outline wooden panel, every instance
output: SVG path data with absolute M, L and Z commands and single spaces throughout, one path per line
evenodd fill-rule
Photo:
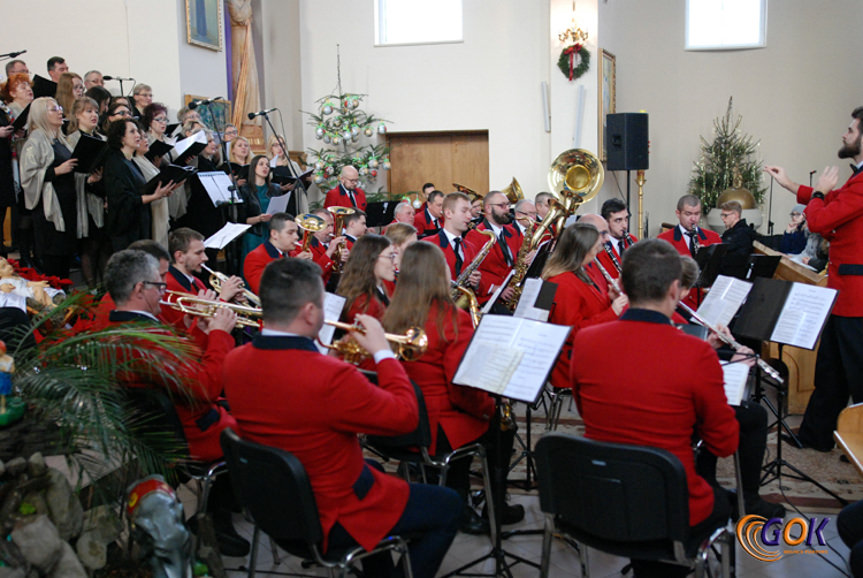
M 388 174 L 388 190 L 397 194 L 403 194 L 409 191 L 418 191 L 424 182 L 432 182 L 445 193 L 453 191 L 452 183 L 456 182 L 483 193 L 488 191 L 488 132 L 475 133 L 453 132 L 436 132 L 434 133 L 388 133 L 387 138 L 392 166 Z
M 834 437 L 837 443 L 857 469 L 859 474 L 863 475 L 863 404 L 855 404 L 844 409 L 839 416 L 837 423 L 837 428 L 834 433 Z

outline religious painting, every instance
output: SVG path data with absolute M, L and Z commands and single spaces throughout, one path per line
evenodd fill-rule
M 598 125 L 598 147 L 600 159 L 604 162 L 607 160 L 606 147 L 606 115 L 611 114 L 616 112 L 616 60 L 615 56 L 602 48 L 599 63 L 599 80 Z
M 204 125 L 209 129 L 218 132 L 220 135 L 224 130 L 226 124 L 231 122 L 232 106 L 231 101 L 219 99 L 209 104 L 199 106 L 195 109 L 199 114 Z M 208 97 L 191 95 L 186 94 L 184 98 L 184 102 L 187 107 L 193 100 L 204 100 Z
M 185 0 L 186 10 L 187 43 L 218 51 L 222 50 L 223 44 L 223 0 Z

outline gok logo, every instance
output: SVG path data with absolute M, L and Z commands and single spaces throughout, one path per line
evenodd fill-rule
M 761 516 L 755 515 L 747 515 L 739 520 L 736 529 L 737 538 L 741 546 L 748 554 L 761 561 L 770 562 L 780 560 L 784 554 L 817 553 L 826 553 L 827 549 L 817 550 L 813 548 L 813 540 L 819 546 L 826 547 L 826 542 L 822 533 L 829 521 L 827 517 L 821 519 L 819 524 L 818 518 L 805 519 L 798 516 L 785 522 L 782 518 L 772 518 L 768 520 Z M 783 544 L 792 547 L 800 546 L 805 543 L 806 549 L 786 549 Z

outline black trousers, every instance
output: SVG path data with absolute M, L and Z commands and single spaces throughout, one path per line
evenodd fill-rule
M 849 395 L 855 403 L 863 402 L 863 317 L 842 317 L 831 314 L 825 326 L 817 356 L 814 383 L 815 389 L 808 403 L 799 433 L 800 442 L 824 452 L 834 447 L 833 434 L 839 414 L 847 406 Z
M 850 549 L 850 566 L 853 576 L 858 577 L 863 577 L 863 501 L 858 501 L 843 508 L 840 513 L 837 520 L 837 528 L 839 535 L 843 541 Z

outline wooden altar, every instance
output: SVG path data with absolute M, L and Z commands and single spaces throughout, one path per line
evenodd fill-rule
M 804 412 L 810 396 L 814 388 L 814 375 L 817 352 L 820 345 L 820 340 L 813 351 L 789 346 L 782 346 L 782 360 L 788 368 L 788 407 L 789 413 L 800 414 Z M 753 248 L 756 254 L 781 256 L 781 260 L 774 275 L 775 279 L 811 284 L 826 287 L 827 283 L 827 276 L 815 272 L 806 266 L 791 260 L 783 254 L 771 249 L 756 240 Z M 779 345 L 775 343 L 764 342 L 761 354 L 766 359 L 777 359 L 779 355 Z

